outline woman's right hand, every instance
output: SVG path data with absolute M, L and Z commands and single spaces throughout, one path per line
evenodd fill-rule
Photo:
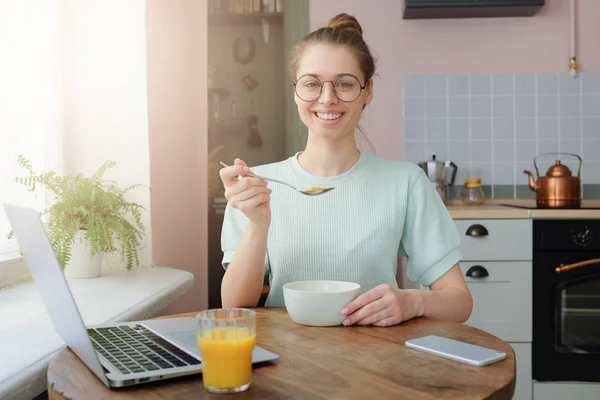
M 270 206 L 270 195 L 272 190 L 267 187 L 267 182 L 259 178 L 245 176 L 251 171 L 243 160 L 236 159 L 233 166 L 225 167 L 220 170 L 220 176 L 225 188 L 225 197 L 233 207 L 239 210 L 247 216 L 249 220 L 259 225 L 269 225 L 271 217 Z

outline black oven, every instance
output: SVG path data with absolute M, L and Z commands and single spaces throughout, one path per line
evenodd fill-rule
M 600 382 L 600 220 L 555 219 L 533 220 L 533 332 L 532 357 L 533 379 L 537 381 L 577 381 Z

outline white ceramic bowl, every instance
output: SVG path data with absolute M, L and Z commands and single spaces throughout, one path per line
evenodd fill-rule
M 301 281 L 288 283 L 283 286 L 283 291 L 285 306 L 292 320 L 298 324 L 314 326 L 331 326 L 340 325 L 345 318 L 341 313 L 342 308 L 360 294 L 360 285 L 352 282 L 336 281 L 312 280 L 314 281 Z

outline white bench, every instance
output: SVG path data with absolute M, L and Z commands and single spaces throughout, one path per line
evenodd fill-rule
M 0 289 L 0 399 L 9 400 L 30 400 L 45 391 L 47 387 L 47 369 L 51 360 L 65 345 L 61 338 L 56 334 L 34 282 L 30 281 L 15 286 Z M 96 325 L 112 322 L 139 320 L 154 317 L 168 305 L 191 289 L 194 276 L 186 271 L 163 267 L 153 267 L 109 272 L 98 278 L 90 279 L 70 279 L 69 285 L 86 325 Z

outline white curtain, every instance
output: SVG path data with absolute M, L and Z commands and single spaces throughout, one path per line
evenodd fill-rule
M 23 174 L 23 170 L 16 167 L 16 154 L 24 154 L 37 170 L 51 170 L 67 174 L 90 174 L 107 160 L 115 160 L 118 166 L 106 173 L 105 178 L 117 181 L 123 187 L 133 184 L 149 184 L 149 155 L 147 115 L 146 74 L 145 0 L 30 0 L 2 1 L 0 5 L 0 49 L 3 61 L 0 65 L 0 203 L 17 203 L 43 210 L 47 200 L 42 192 L 35 198 L 10 180 L 18 174 Z M 140 260 L 143 266 L 151 265 L 150 195 L 148 190 L 139 189 L 129 198 L 146 206 L 145 224 L 148 236 L 140 253 Z M 8 228 L 3 209 L 0 213 L 0 252 L 5 256 L 13 254 L 17 244 L 5 241 Z M 121 268 L 120 259 L 115 254 L 104 267 Z
M 0 1 L 0 52 L 2 59 L 0 66 L 0 203 L 13 203 L 41 209 L 46 205 L 46 197 L 43 190 L 33 194 L 12 182 L 12 178 L 23 173 L 16 163 L 18 153 L 24 155 L 39 169 L 51 169 L 60 173 L 62 169 L 61 138 L 62 133 L 61 120 L 60 49 L 59 4 L 58 0 L 45 0 L 41 1 Z M 0 261 L 17 256 L 17 242 L 5 239 L 10 229 L 3 207 L 0 211 Z

